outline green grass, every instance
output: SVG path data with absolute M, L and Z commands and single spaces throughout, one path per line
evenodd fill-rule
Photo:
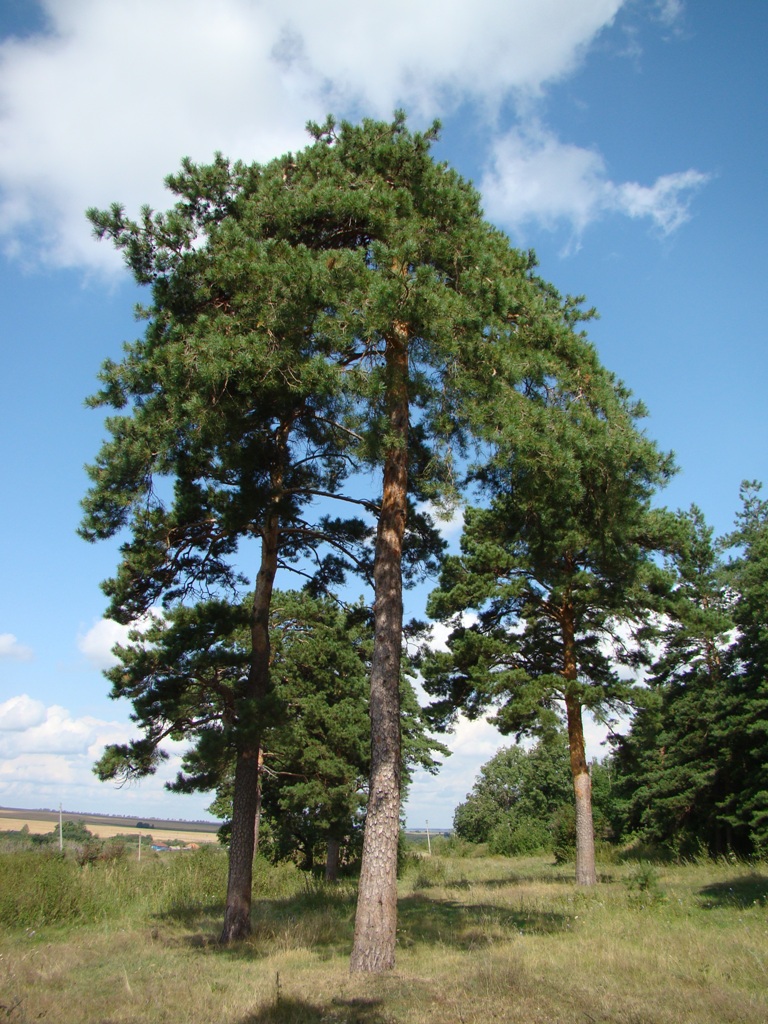
M 531 1024 L 674 1024 L 763 1024 L 768 1018 L 768 875 L 765 866 L 709 861 L 680 865 L 639 862 L 605 864 L 600 884 L 590 891 L 572 883 L 573 869 L 541 858 L 412 857 L 401 880 L 397 967 L 390 975 L 376 978 L 351 977 L 347 969 L 354 919 L 355 885 L 328 886 L 286 865 L 275 868 L 257 862 L 252 939 L 231 949 L 218 946 L 227 858 L 217 849 L 136 861 L 78 866 L 39 854 L 0 857 L 0 1021 L 118 1024 L 161 1022 L 248 1024 L 393 1024 L 477 1024 L 501 1020 Z

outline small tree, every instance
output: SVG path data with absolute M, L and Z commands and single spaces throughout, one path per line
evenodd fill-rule
M 64 820 L 61 824 L 61 832 L 58 823 L 54 828 L 53 832 L 48 835 L 51 842 L 58 842 L 60 834 L 63 840 L 78 843 L 86 843 L 93 839 L 94 835 L 87 827 L 85 823 L 82 819 L 76 820 Z

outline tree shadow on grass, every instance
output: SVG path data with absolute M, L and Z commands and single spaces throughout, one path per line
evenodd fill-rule
M 533 884 L 537 883 L 548 884 L 571 884 L 573 880 L 569 877 L 552 873 L 524 875 L 513 873 L 506 877 L 481 880 L 472 883 L 473 887 L 479 888 L 484 887 L 490 889 L 506 888 L 521 884 Z
M 522 908 L 518 910 L 491 904 L 465 904 L 453 901 L 432 899 L 422 895 L 415 895 L 399 900 L 398 927 L 399 945 L 407 947 L 417 944 L 446 945 L 459 949 L 472 949 L 521 934 L 552 934 L 566 930 L 570 921 L 570 916 L 558 913 L 532 911 Z
M 565 874 L 554 871 L 532 874 L 522 874 L 514 872 L 505 878 L 489 879 L 471 883 L 473 888 L 486 887 L 490 889 L 495 888 L 505 888 L 520 884 L 551 884 L 572 886 L 576 885 L 575 868 L 572 873 Z M 598 872 L 598 883 L 611 883 L 616 880 L 614 876 L 606 872 Z
M 152 919 L 159 923 L 173 922 L 189 927 L 200 928 L 202 922 L 223 921 L 225 906 L 221 900 L 212 900 L 203 902 L 186 905 L 175 905 L 163 911 L 158 912 L 152 915 Z
M 712 884 L 699 890 L 698 895 L 703 898 L 701 903 L 702 909 L 733 908 L 745 909 L 754 905 L 763 906 L 768 905 L 768 877 L 755 872 L 748 875 L 735 878 L 731 880 Z
M 326 893 L 301 893 L 285 898 L 256 898 L 252 906 L 252 934 L 247 939 L 227 945 L 220 944 L 219 939 L 224 913 L 224 904 L 175 909 L 154 916 L 156 921 L 183 925 L 188 931 L 187 935 L 170 939 L 175 943 L 222 954 L 233 959 L 256 959 L 271 954 L 276 950 L 311 949 L 323 959 L 331 959 L 337 955 L 346 955 L 351 948 L 356 897 L 352 894 L 330 891 Z
M 289 998 L 281 998 L 271 1005 L 241 1019 L 239 1024 L 322 1024 L 381 1024 L 391 1024 L 392 1018 L 381 1013 L 379 1000 L 367 999 L 333 1000 L 331 1005 L 317 1005 L 301 1000 Z
M 155 920 L 183 925 L 189 932 L 183 936 L 173 935 L 164 941 L 227 956 L 233 959 L 254 960 L 278 950 L 310 949 L 324 960 L 347 955 L 352 946 L 355 900 L 353 896 L 338 897 L 330 893 L 325 900 L 300 894 L 296 897 L 254 901 L 252 936 L 242 942 L 222 946 L 217 940 L 224 907 L 218 905 L 174 910 L 156 916 Z M 571 918 L 566 914 L 481 903 L 469 904 L 445 898 L 432 898 L 419 892 L 398 900 L 398 943 L 402 949 L 418 945 L 442 945 L 464 950 L 478 948 L 522 934 L 553 934 L 567 929 Z

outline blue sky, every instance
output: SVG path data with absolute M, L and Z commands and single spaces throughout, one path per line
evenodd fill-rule
M 121 791 L 98 783 L 89 771 L 103 744 L 130 736 L 129 706 L 109 701 L 102 671 L 119 631 L 104 619 L 99 581 L 115 569 L 115 547 L 86 545 L 74 535 L 86 482 L 82 466 L 95 455 L 102 435 L 101 415 L 83 408 L 100 363 L 138 333 L 131 311 L 138 294 L 109 247 L 92 241 L 83 210 L 120 200 L 134 213 L 142 202 L 166 206 L 161 180 L 187 155 L 207 161 L 217 149 L 234 158 L 262 160 L 305 144 L 304 123 L 326 115 L 387 117 L 402 105 L 415 128 L 441 117 L 444 132 L 435 152 L 480 187 L 487 216 L 507 231 L 514 244 L 537 250 L 543 275 L 564 292 L 586 295 L 602 316 L 588 330 L 603 360 L 649 406 L 648 433 L 676 454 L 681 471 L 659 500 L 675 508 L 697 502 L 719 534 L 732 526 L 741 479 L 766 479 L 766 319 L 763 312 L 768 231 L 765 44 L 768 39 L 768 3 L 752 0 L 727 5 L 716 0 L 473 0 L 394 0 L 384 3 L 228 0 L 6 0 L 0 9 L 0 236 L 2 500 L 0 518 L 0 806 L 40 806 L 186 818 L 201 817 L 209 799 L 166 795 L 160 777 Z M 504 740 L 483 723 L 462 724 L 451 741 L 455 751 L 438 778 L 417 779 L 406 808 L 409 824 L 447 825 L 482 764 Z

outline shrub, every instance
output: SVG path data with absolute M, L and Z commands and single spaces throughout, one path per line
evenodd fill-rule
M 482 856 L 487 853 L 487 845 L 479 844 L 463 839 L 455 834 L 447 836 L 440 835 L 431 840 L 431 847 L 434 854 L 463 858 Z
M 666 901 L 666 893 L 660 888 L 658 872 L 649 862 L 639 862 L 624 881 L 629 894 L 630 901 L 633 905 L 642 907 Z
M 511 857 L 528 855 L 550 850 L 552 846 L 552 837 L 549 829 L 544 822 L 538 820 L 520 821 L 513 819 L 507 819 L 496 826 L 490 833 L 488 847 L 491 854 Z

